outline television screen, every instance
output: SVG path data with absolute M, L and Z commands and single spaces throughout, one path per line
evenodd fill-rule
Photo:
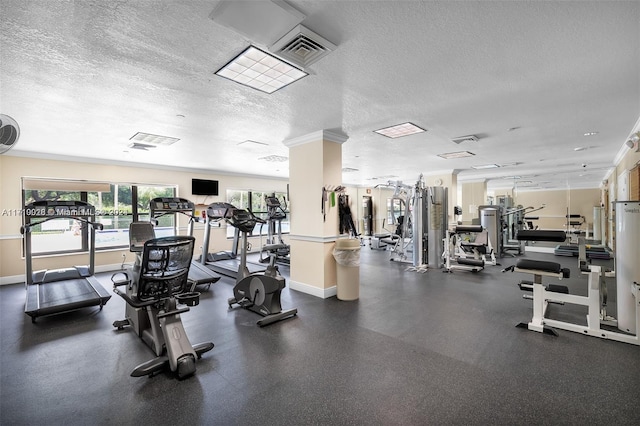
M 210 180 L 192 178 L 192 195 L 209 195 L 218 196 L 218 180 Z

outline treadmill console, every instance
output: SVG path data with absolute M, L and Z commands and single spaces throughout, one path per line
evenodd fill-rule
M 228 203 L 222 202 L 217 202 L 210 204 L 207 208 L 207 216 L 211 219 L 215 220 L 228 219 L 232 217 L 234 209 L 235 211 L 236 207 Z
M 73 200 L 74 201 L 54 200 L 43 200 L 39 201 L 35 201 L 25 206 L 24 211 L 25 217 L 34 218 L 43 218 L 60 216 L 61 217 L 82 217 L 89 218 L 95 216 L 95 208 L 94 206 L 83 201 Z
M 282 205 L 281 204 L 277 197 L 273 196 L 265 196 L 265 200 L 267 207 L 279 207 Z
M 187 199 L 175 197 L 158 197 L 150 200 L 150 210 L 154 213 L 192 212 L 193 212 L 195 207 L 193 203 Z

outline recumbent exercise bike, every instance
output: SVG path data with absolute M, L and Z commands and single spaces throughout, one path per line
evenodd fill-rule
M 119 331 L 130 325 L 136 333 L 154 352 L 156 357 L 138 366 L 132 371 L 131 376 L 138 377 L 147 375 L 151 376 L 168 366 L 181 379 L 192 375 L 196 369 L 195 362 L 206 352 L 210 351 L 214 346 L 213 342 L 208 342 L 192 345 L 188 339 L 181 320 L 180 315 L 199 303 L 200 292 L 189 292 L 188 276 L 189 268 L 192 258 L 195 238 L 191 236 L 175 236 L 154 238 L 153 227 L 150 222 L 132 222 L 130 226 L 130 250 L 137 254 L 135 263 L 131 270 L 117 272 L 111 278 L 114 285 L 113 291 L 127 302 L 125 309 L 126 318 L 112 323 Z M 126 291 L 121 291 L 118 287 L 126 286 Z M 178 303 L 187 305 L 178 309 Z

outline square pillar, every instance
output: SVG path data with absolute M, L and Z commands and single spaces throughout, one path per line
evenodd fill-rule
M 290 229 L 289 242 L 291 247 L 290 262 L 290 279 L 288 285 L 292 289 L 324 298 L 336 295 L 336 264 L 332 254 L 339 227 L 337 199 L 335 205 L 331 206 L 331 194 L 327 193 L 327 201 L 322 201 L 323 187 L 336 187 L 342 185 L 342 144 L 349 138 L 344 134 L 323 130 L 311 134 L 282 142 L 289 148 L 289 187 Z

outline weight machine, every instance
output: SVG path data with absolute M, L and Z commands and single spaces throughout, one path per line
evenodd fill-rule
M 441 268 L 443 264 L 443 247 L 442 242 L 445 237 L 447 226 L 447 213 L 448 193 L 446 187 L 426 187 L 423 176 L 422 174 L 413 187 L 398 182 L 394 184 L 395 190 L 392 199 L 398 199 L 404 207 L 403 221 L 401 225 L 401 232 L 393 250 L 391 260 L 411 263 L 410 271 L 424 272 L 429 268 Z M 412 253 L 409 261 L 408 253 Z
M 477 272 L 483 269 L 486 264 L 496 265 L 496 257 L 490 242 L 487 231 L 480 225 L 463 226 L 459 225 L 447 230 L 446 237 L 443 241 L 444 245 L 443 257 L 445 261 L 445 270 L 442 272 L 451 272 L 456 269 Z

